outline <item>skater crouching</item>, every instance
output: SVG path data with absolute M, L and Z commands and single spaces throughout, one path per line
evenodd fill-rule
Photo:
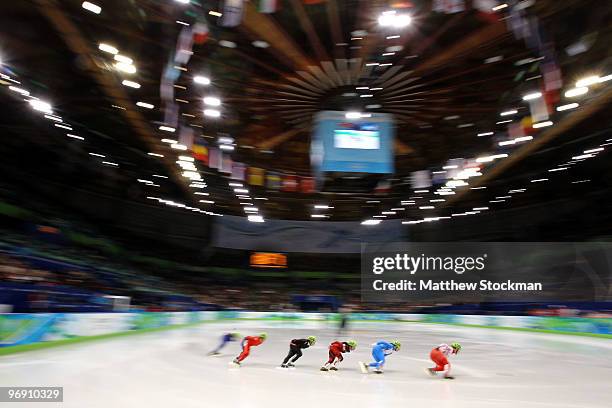
M 336 341 L 331 343 L 329 347 L 329 358 L 327 362 L 321 367 L 320 371 L 329 371 L 327 370 L 337 371 L 338 369 L 336 366 L 338 362 L 343 361 L 343 353 L 347 353 L 352 351 L 356 349 L 357 344 L 354 340 L 350 340 L 346 342 L 342 342 Z
M 303 355 L 302 350 L 312 346 L 316 343 L 316 336 L 309 336 L 304 339 L 292 339 L 289 346 L 289 352 L 284 360 L 281 365 L 282 368 L 294 367 L 294 363 Z
M 247 336 L 243 339 L 241 344 L 242 346 L 242 351 L 240 355 L 233 360 L 233 364 L 240 365 L 243 360 L 250 354 L 250 348 L 261 345 L 265 341 L 267 337 L 267 333 L 262 333 L 257 336 Z
M 436 365 L 436 367 L 426 369 L 426 372 L 434 377 L 438 372 L 443 372 L 443 378 L 450 379 L 454 379 L 454 377 L 450 375 L 451 366 L 447 358 L 449 356 L 452 354 L 457 354 L 461 349 L 461 345 L 455 342 L 450 345 L 446 344 L 442 344 L 433 349 L 430 353 L 430 358 Z
M 393 341 L 389 342 L 383 341 L 379 341 L 372 345 L 372 355 L 374 362 L 367 364 L 359 361 L 360 369 L 364 374 L 368 372 L 369 368 L 373 368 L 375 373 L 382 373 L 386 357 L 394 352 L 399 351 L 401 347 L 401 343 L 398 341 Z

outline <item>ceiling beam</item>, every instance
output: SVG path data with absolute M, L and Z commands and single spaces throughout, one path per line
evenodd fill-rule
M 98 85 L 100 89 L 112 103 L 121 106 L 132 99 L 119 84 L 115 75 L 98 68 L 94 60 L 95 52 L 77 27 L 61 8 L 57 0 L 36 0 L 40 12 L 47 18 L 71 51 L 76 55 L 79 55 L 87 73 Z M 168 155 L 168 151 L 154 135 L 155 131 L 150 127 L 149 123 L 138 110 L 128 108 L 119 111 L 135 134 L 151 152 L 162 154 L 165 156 L 159 159 L 164 165 L 174 182 L 186 193 L 188 198 L 193 204 L 194 200 L 189 188 L 174 162 Z
M 303 31 L 306 33 L 311 47 L 314 51 L 319 61 L 330 60 L 325 49 L 322 44 L 310 19 L 301 0 L 290 0 L 291 4 L 301 26 Z
M 260 149 L 271 149 L 284 142 L 292 138 L 296 135 L 302 131 L 302 129 L 293 128 L 289 130 L 275 136 L 269 138 L 259 143 L 255 146 Z

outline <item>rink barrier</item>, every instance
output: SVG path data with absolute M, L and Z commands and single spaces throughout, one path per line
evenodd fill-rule
M 0 314 L 0 355 L 32 350 L 54 346 L 142 333 L 146 333 L 187 327 L 204 323 L 211 323 L 225 321 L 242 321 L 281 322 L 295 326 L 306 324 L 318 323 L 335 325 L 340 315 L 332 313 L 252 312 L 236 311 L 221 311 L 219 312 L 144 312 L 122 313 L 65 313 L 43 314 Z M 350 317 L 351 324 L 364 324 L 367 328 L 369 323 L 425 323 L 480 328 L 574 335 L 607 338 L 612 338 L 612 318 L 584 318 L 562 317 L 462 315 L 393 314 L 387 313 L 352 313 Z

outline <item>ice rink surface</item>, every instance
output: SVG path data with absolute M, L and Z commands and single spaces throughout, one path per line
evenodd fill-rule
M 463 408 L 494 407 L 610 407 L 612 403 L 612 341 L 585 337 L 408 323 L 364 324 L 341 336 L 341 340 L 352 338 L 358 342 L 357 351 L 347 354 L 338 372 L 320 372 L 319 368 L 327 360 L 327 345 L 337 338 L 335 329 L 325 324 L 312 323 L 293 328 L 287 323 L 230 322 L 205 324 L 189 328 L 129 336 L 0 357 L 0 386 L 64 386 L 64 403 L 3 403 L 2 406 L 83 408 L 132 407 L 179 408 L 238 407 L 242 408 L 317 407 L 459 407 Z M 219 357 L 208 357 L 206 353 L 217 344 L 219 336 L 226 331 L 238 331 L 244 335 L 266 331 L 269 336 L 265 344 L 253 349 L 241 368 L 231 368 L 227 365 L 239 351 L 239 343 L 230 343 Z M 451 358 L 455 380 L 428 377 L 422 369 L 431 365 L 428 359 L 429 350 L 440 342 L 459 341 L 464 346 L 460 354 Z M 360 374 L 357 361 L 371 361 L 370 344 L 380 339 L 402 341 L 402 350 L 388 357 L 384 374 Z M 288 342 L 293 338 L 316 334 L 318 343 L 306 351 L 294 370 L 277 368 L 288 351 Z

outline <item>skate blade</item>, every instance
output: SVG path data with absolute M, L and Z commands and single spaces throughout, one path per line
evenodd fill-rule
M 363 374 L 367 374 L 368 372 L 367 368 L 363 362 L 358 362 L 359 366 L 360 369 Z
M 229 368 L 240 368 L 240 365 L 233 362 L 229 362 L 228 364 Z
M 435 374 L 430 371 L 429 369 L 425 368 L 424 367 L 424 372 L 430 377 L 435 377 Z

